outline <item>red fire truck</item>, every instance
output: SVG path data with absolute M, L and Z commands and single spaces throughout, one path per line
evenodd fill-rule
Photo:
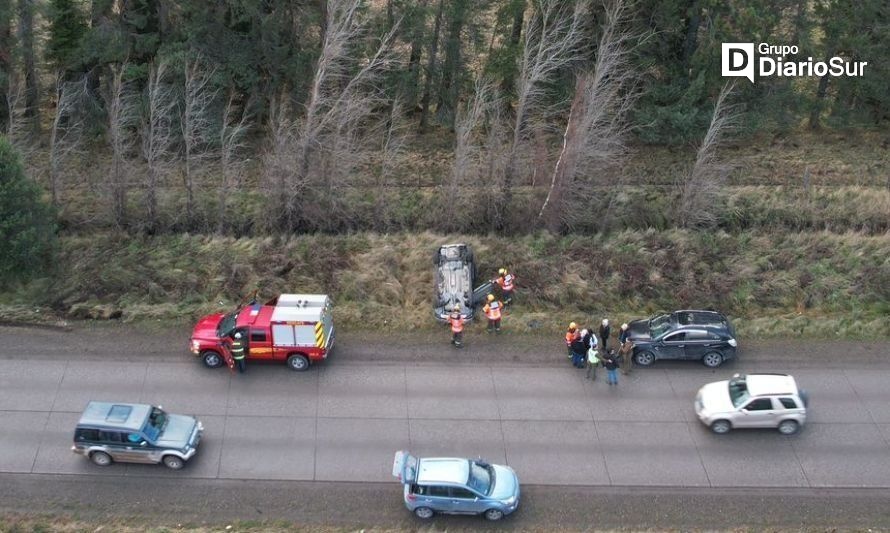
M 234 366 L 229 347 L 236 332 L 240 332 L 245 343 L 248 361 L 264 360 L 285 361 L 292 370 L 301 371 L 308 369 L 311 363 L 323 360 L 328 357 L 334 341 L 334 329 L 330 299 L 327 295 L 307 294 L 283 294 L 263 304 L 252 302 L 228 314 L 218 313 L 203 317 L 194 328 L 190 342 L 190 350 L 195 356 L 199 356 L 207 367 L 214 368 L 227 364 L 230 368 Z

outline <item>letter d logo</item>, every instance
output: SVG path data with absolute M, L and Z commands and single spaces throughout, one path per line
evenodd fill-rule
M 754 43 L 722 43 L 722 76 L 727 77 L 746 77 L 754 84 Z

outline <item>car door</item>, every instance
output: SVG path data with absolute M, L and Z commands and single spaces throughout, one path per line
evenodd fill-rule
M 254 360 L 259 359 L 272 359 L 273 353 L 271 341 L 271 336 L 266 328 L 251 327 L 249 331 L 247 349 L 248 359 Z
M 713 350 L 714 342 L 712 341 L 708 332 L 704 330 L 687 330 L 685 338 L 684 358 L 690 360 L 701 360 L 706 353 Z
M 451 487 L 451 504 L 453 507 L 453 512 L 459 514 L 478 514 L 486 510 L 483 508 L 485 501 L 475 493 L 467 488 L 459 487 Z
M 159 461 L 159 457 L 156 458 L 157 452 L 154 446 L 150 445 L 141 433 L 131 432 L 126 432 L 122 434 L 125 451 L 129 458 L 129 462 L 144 463 L 155 463 Z
M 756 398 L 749 401 L 740 411 L 740 415 L 738 420 L 733 422 L 733 426 L 752 428 L 775 427 L 776 423 L 776 411 L 773 405 L 771 398 Z
M 434 485 L 428 485 L 425 490 L 426 494 L 417 498 L 419 502 L 418 507 L 428 507 L 436 512 L 449 513 L 454 513 L 454 506 L 451 501 L 450 489 L 446 486 Z
M 685 356 L 685 341 L 686 331 L 682 331 L 667 334 L 654 344 L 655 352 L 658 359 L 683 359 Z
M 131 446 L 128 451 L 124 435 L 121 431 L 115 430 L 107 430 L 99 430 L 99 439 L 101 444 L 113 459 L 114 461 L 123 462 L 134 462 L 134 453 Z

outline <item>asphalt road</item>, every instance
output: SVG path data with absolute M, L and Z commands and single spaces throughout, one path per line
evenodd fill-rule
M 782 526 L 887 527 L 890 490 L 890 366 L 880 355 L 888 352 L 886 343 L 785 344 L 779 354 L 764 345 L 748 346 L 739 361 L 713 372 L 693 364 L 672 363 L 637 371 L 612 389 L 601 380 L 591 384 L 565 361 L 558 343 L 532 338 L 481 339 L 459 354 L 435 337 L 349 338 L 341 334 L 332 359 L 302 374 L 277 365 L 252 365 L 244 376 L 204 368 L 184 351 L 186 340 L 179 331 L 165 336 L 173 347 L 158 342 L 159 334 L 112 326 L 61 331 L 23 328 L 0 329 L 0 510 L 132 514 L 182 521 L 282 518 L 306 524 L 411 527 L 416 524 L 401 504 L 399 486 L 389 477 L 393 452 L 402 447 L 418 454 L 480 456 L 515 467 L 526 487 L 520 511 L 503 526 L 525 528 Z M 87 400 L 158 402 L 170 411 L 197 414 L 207 427 L 199 454 L 181 473 L 144 465 L 116 465 L 102 470 L 69 451 L 72 428 Z M 772 431 L 747 431 L 716 437 L 693 418 L 692 397 L 699 386 L 737 371 L 791 371 L 811 394 L 810 421 L 801 434 L 789 438 Z M 449 528 L 476 527 L 473 518 L 437 518 Z

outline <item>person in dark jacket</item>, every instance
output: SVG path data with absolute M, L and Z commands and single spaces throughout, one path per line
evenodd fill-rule
M 599 329 L 599 334 L 601 342 L 601 349 L 604 351 L 608 350 L 608 343 L 611 332 L 608 319 L 603 319 L 601 325 Z
M 626 375 L 630 373 L 633 368 L 633 343 L 630 337 L 629 325 L 625 323 L 620 327 L 618 338 L 619 345 L 618 354 L 621 364 L 622 373 Z
M 618 367 L 617 358 L 614 350 L 604 351 L 605 355 L 603 358 L 603 364 L 607 371 L 607 383 L 610 385 L 618 385 L 618 375 L 617 371 Z
M 583 368 L 587 350 L 583 339 L 583 335 L 580 335 L 571 342 L 572 359 L 572 363 L 575 368 Z

